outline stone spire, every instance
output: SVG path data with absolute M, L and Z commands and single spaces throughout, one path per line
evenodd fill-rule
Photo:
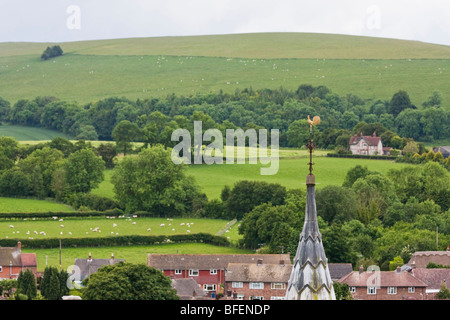
M 314 147 L 312 140 L 312 125 L 320 123 L 320 118 L 314 117 L 315 122 L 310 122 L 310 140 L 307 146 L 310 151 L 310 172 L 307 176 L 306 182 L 307 188 L 307 199 L 305 213 L 305 220 L 303 229 L 300 235 L 297 251 L 293 262 L 293 266 L 288 285 L 285 298 L 287 300 L 335 300 L 335 295 L 332 282 L 329 271 L 328 263 L 323 246 L 322 239 L 318 224 L 315 196 L 315 177 L 312 173 L 312 151 Z

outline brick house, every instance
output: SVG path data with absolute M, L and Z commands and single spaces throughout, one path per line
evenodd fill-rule
M 16 247 L 0 247 L 0 280 L 5 279 L 17 279 L 21 271 L 25 271 L 26 269 L 30 269 L 36 277 L 37 271 L 37 261 L 35 253 L 22 253 L 21 241 L 19 241 Z
M 400 270 L 398 267 L 396 271 L 364 271 L 361 267 L 359 271 L 354 271 L 338 281 L 340 283 L 346 283 L 350 288 L 350 290 L 355 300 L 425 300 L 427 284 L 414 276 L 409 272 Z
M 376 132 L 374 132 L 372 136 L 363 136 L 362 133 L 359 136 L 355 134 L 350 138 L 349 145 L 349 149 L 353 154 L 360 155 L 389 155 L 391 148 L 383 148 L 383 144 L 381 138 L 376 136 Z
M 225 278 L 225 291 L 227 296 L 239 300 L 284 300 L 286 293 L 287 284 L 289 280 L 292 269 L 292 265 L 283 263 L 273 264 L 266 264 L 259 261 L 256 263 L 247 264 L 233 263 L 229 263 Z
M 223 286 L 225 283 L 225 276 L 229 263 L 238 263 L 242 264 L 249 263 L 255 263 L 259 260 L 269 264 L 277 264 L 283 261 L 290 263 L 290 254 L 222 254 L 218 255 L 210 254 L 148 254 L 147 259 L 147 265 L 163 271 L 163 273 L 173 279 L 184 278 L 193 278 L 199 284 L 201 288 L 208 295 L 214 295 L 218 293 L 223 293 Z

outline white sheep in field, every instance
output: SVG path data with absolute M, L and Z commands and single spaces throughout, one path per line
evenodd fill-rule
M 148 228 L 147 231 L 151 231 L 151 228 Z
M 9 225 L 9 228 L 14 228 L 14 226 L 13 225 Z
M 64 225 L 60 225 L 61 228 L 64 228 Z
M 166 225 L 164 224 L 159 225 L 162 227 L 163 227 Z

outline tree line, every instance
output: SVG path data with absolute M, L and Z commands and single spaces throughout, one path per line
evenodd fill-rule
M 297 90 L 287 90 L 283 88 L 254 90 L 250 87 L 230 95 L 220 92 L 186 97 L 172 94 L 164 98 L 151 98 L 132 100 L 125 98 L 111 97 L 82 105 L 60 100 L 55 97 L 37 97 L 33 100 L 21 99 L 12 105 L 0 97 L 0 122 L 19 125 L 48 128 L 68 134 L 78 139 L 91 140 L 103 140 L 123 142 L 139 141 L 148 144 L 162 144 L 169 147 L 174 143 L 170 141 L 171 132 L 177 128 L 192 129 L 193 121 L 202 121 L 204 130 L 215 128 L 220 130 L 224 133 L 226 129 L 280 129 L 280 147 L 296 147 L 303 146 L 307 137 L 307 130 L 302 130 L 305 126 L 307 115 L 318 115 L 323 119 L 315 136 L 318 147 L 326 149 L 332 149 L 339 146 L 347 147 L 350 136 L 354 134 L 358 124 L 382 128 L 376 134 L 382 137 L 386 146 L 401 150 L 406 144 L 408 139 L 425 142 L 449 137 L 450 112 L 442 108 L 442 95 L 437 91 L 433 92 L 430 96 L 419 108 L 412 103 L 407 92 L 402 90 L 394 94 L 390 100 L 372 99 L 364 99 L 352 94 L 340 96 L 324 86 L 300 85 Z M 121 146 L 126 153 L 127 144 Z

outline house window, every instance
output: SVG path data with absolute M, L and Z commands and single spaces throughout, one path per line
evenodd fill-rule
M 250 282 L 249 284 L 249 288 L 252 289 L 263 289 L 264 287 L 264 283 L 262 282 Z
M 199 270 L 197 269 L 190 269 L 189 272 L 189 276 L 199 276 Z
M 262 296 L 251 296 L 250 295 L 249 300 L 264 300 L 264 297 Z
M 415 293 L 415 287 L 408 287 L 408 293 Z
M 0 266 L 0 272 L 2 272 L 2 266 Z
M 232 282 L 232 288 L 243 288 L 243 282 Z
M 238 294 L 236 298 L 238 300 L 244 300 L 244 295 L 242 294 Z
M 388 287 L 387 292 L 389 294 L 397 294 L 397 287 Z
M 216 284 L 204 284 L 203 286 L 203 290 L 206 291 L 216 291 Z
M 210 274 L 212 275 L 216 275 L 217 273 L 217 269 L 210 269 Z
M 367 287 L 367 293 L 368 295 L 372 295 L 376 294 L 376 288 L 374 287 Z
M 271 289 L 285 289 L 286 287 L 285 283 L 271 283 Z
M 350 292 L 352 293 L 356 293 L 356 287 L 350 287 Z
M 271 296 L 271 300 L 285 300 L 285 297 L 283 296 L 280 297 L 276 296 Z
M 175 269 L 175 274 L 178 275 L 182 274 L 182 270 L 180 269 Z

